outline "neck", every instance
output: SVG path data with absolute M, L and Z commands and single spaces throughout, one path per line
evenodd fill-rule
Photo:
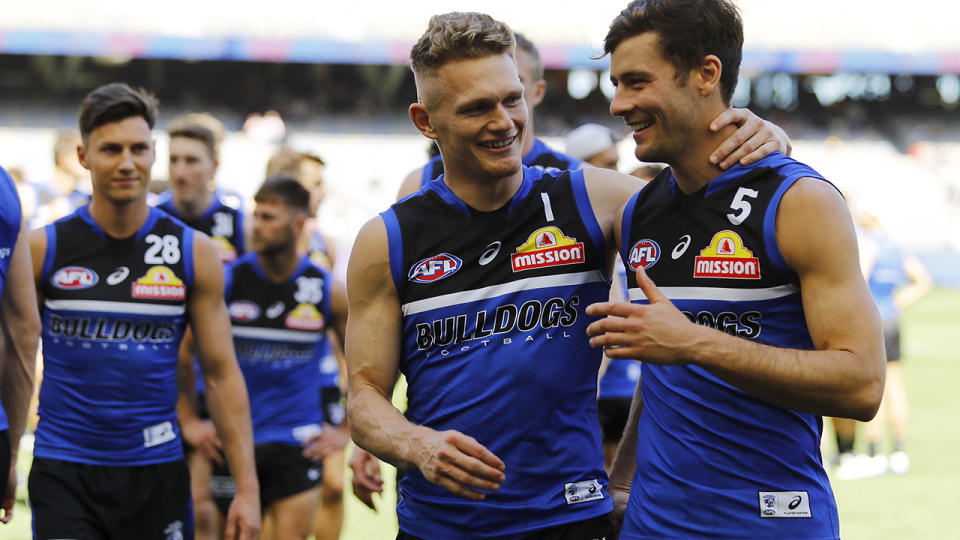
M 116 238 L 127 238 L 136 233 L 146 221 L 150 211 L 143 197 L 131 201 L 120 203 L 110 201 L 94 193 L 89 207 L 89 211 L 94 221 L 110 236 Z
M 724 172 L 719 166 L 710 162 L 709 157 L 718 146 L 738 128 L 734 125 L 729 125 L 716 132 L 709 131 L 709 121 L 702 126 L 703 137 L 691 137 L 691 143 L 679 158 L 673 162 L 669 163 L 678 186 L 685 194 L 690 194 L 699 190 L 712 180 Z M 712 113 L 711 119 L 716 117 L 721 111 L 717 110 Z
M 519 190 L 523 180 L 523 170 L 519 169 L 516 173 L 506 177 L 496 178 L 486 178 L 479 180 L 459 175 L 452 170 L 450 174 L 444 173 L 444 182 L 451 191 L 456 196 L 470 207 L 480 211 L 487 212 L 496 210 L 504 206 Z
M 270 254 L 258 253 L 257 257 L 260 265 L 269 279 L 276 283 L 281 283 L 286 282 L 296 269 L 300 262 L 300 258 L 297 254 L 295 243 L 291 243 L 291 245 L 284 249 Z
M 174 197 L 173 202 L 176 209 L 181 215 L 188 219 L 194 219 L 200 217 L 204 211 L 208 208 L 212 201 L 213 197 L 213 193 L 209 191 L 204 191 L 201 196 L 193 200 L 180 200 Z

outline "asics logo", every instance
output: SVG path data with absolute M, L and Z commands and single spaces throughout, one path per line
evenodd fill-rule
M 490 263 L 498 255 L 501 245 L 501 241 L 496 241 L 491 243 L 479 258 L 479 265 L 486 265 Z
M 691 235 L 685 235 L 680 238 L 680 242 L 676 245 L 671 254 L 672 259 L 676 260 L 683 255 L 689 246 L 691 242 Z
M 282 301 L 278 301 L 272 305 L 265 311 L 266 315 L 269 319 L 273 319 L 277 317 L 283 313 L 285 306 Z
M 128 277 L 129 273 L 129 268 L 124 266 L 119 267 L 106 278 L 106 283 L 112 286 L 116 285 L 124 281 Z

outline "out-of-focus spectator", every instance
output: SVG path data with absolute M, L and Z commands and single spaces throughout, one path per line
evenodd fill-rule
M 599 124 L 589 123 L 580 126 L 568 133 L 564 139 L 566 153 L 574 157 L 584 161 L 596 167 L 617 170 L 619 154 L 616 146 L 617 142 L 611 130 Z

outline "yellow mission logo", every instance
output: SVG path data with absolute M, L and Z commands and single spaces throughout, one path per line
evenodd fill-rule
M 231 262 L 237 258 L 237 250 L 225 237 L 219 236 L 213 236 L 211 239 L 215 246 L 222 262 L 225 263 Z
M 147 273 L 132 284 L 132 297 L 140 299 L 179 300 L 184 300 L 186 295 L 186 287 L 182 280 L 177 277 L 171 269 L 165 266 L 153 266 L 147 270 Z
M 701 251 L 699 256 L 695 258 L 695 265 L 694 278 L 751 279 L 760 279 L 759 260 L 753 256 L 753 252 L 745 248 L 741 238 L 736 232 L 725 230 L 715 234 L 711 241 L 709 246 Z
M 585 262 L 584 246 L 582 242 L 577 242 L 575 238 L 565 236 L 559 228 L 554 226 L 550 226 L 539 229 L 530 235 L 525 243 L 516 248 L 516 253 L 511 255 L 512 271 L 517 272 L 533 269 L 581 263 Z
M 324 328 L 324 321 L 323 317 L 313 304 L 307 303 L 300 303 L 288 314 L 285 320 L 285 324 L 288 328 L 296 330 L 313 331 L 318 331 Z

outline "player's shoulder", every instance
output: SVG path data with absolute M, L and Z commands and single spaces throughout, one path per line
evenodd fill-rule
M 244 198 L 239 194 L 234 192 L 222 190 L 218 190 L 216 194 L 216 199 L 222 207 L 225 207 L 238 213 L 244 207 Z

